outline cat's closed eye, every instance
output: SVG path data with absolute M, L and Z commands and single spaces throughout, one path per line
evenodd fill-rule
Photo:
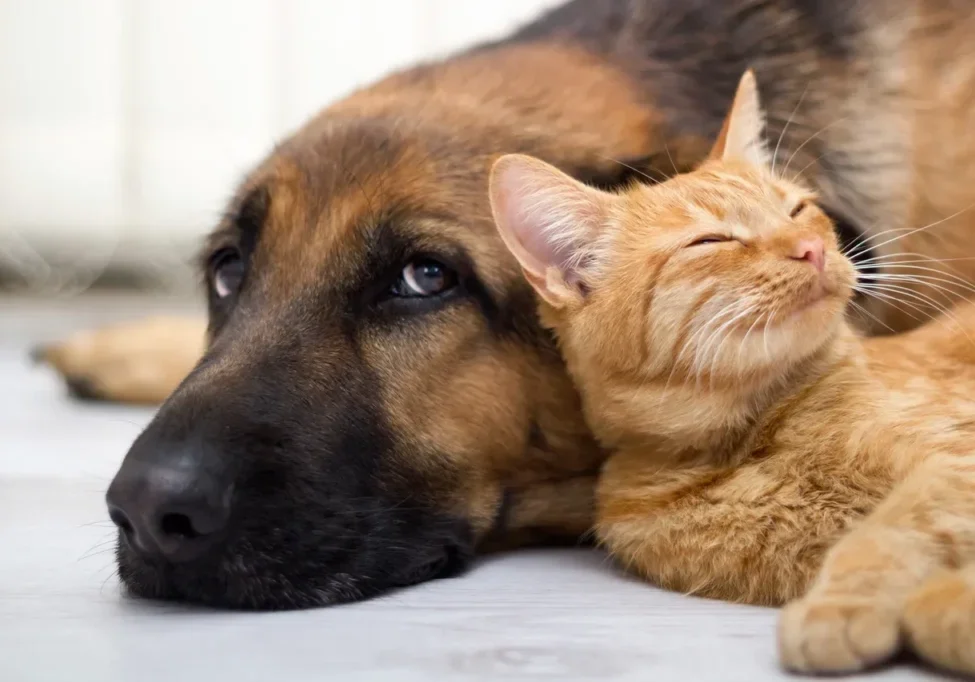
M 727 237 L 718 235 L 706 235 L 696 239 L 687 245 L 689 247 L 726 242 L 731 240 Z
M 790 212 L 790 218 L 794 219 L 800 215 L 809 205 L 809 202 L 805 200 L 801 200 L 793 206 Z

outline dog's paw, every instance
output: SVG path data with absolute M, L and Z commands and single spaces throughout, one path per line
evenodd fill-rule
M 31 355 L 35 361 L 49 365 L 61 375 L 70 393 L 76 398 L 144 404 L 157 404 L 162 402 L 189 372 L 202 355 L 205 343 L 206 321 L 199 318 L 157 317 L 78 333 L 59 343 L 36 348 Z
M 887 604 L 844 596 L 822 595 L 811 595 L 785 607 L 780 617 L 778 638 L 780 658 L 784 667 L 794 672 L 809 673 L 848 673 L 862 670 L 890 659 L 898 652 L 900 645 L 899 615 L 896 609 Z
M 975 674 L 975 565 L 962 570 L 945 571 L 931 578 L 910 596 L 906 604 L 903 617 L 904 629 L 909 645 L 917 655 L 935 665 L 961 673 Z

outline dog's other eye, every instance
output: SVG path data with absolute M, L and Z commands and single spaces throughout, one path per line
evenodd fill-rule
M 213 290 L 218 299 L 223 299 L 237 292 L 243 281 L 245 270 L 244 262 L 236 248 L 225 248 L 215 254 L 211 260 Z
M 445 292 L 457 285 L 457 276 L 455 272 L 443 264 L 427 257 L 409 262 L 402 270 L 399 278 L 392 288 L 391 293 L 396 296 L 403 297 L 425 297 L 434 296 Z
M 688 245 L 689 247 L 725 242 L 730 240 L 726 237 L 715 235 L 708 235 L 696 239 Z
M 790 212 L 790 218 L 793 219 L 800 215 L 808 206 L 810 204 L 805 200 L 801 200 L 794 206 Z

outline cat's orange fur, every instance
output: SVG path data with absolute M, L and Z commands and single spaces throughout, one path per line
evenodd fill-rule
M 666 588 L 735 601 L 786 606 L 780 621 L 780 651 L 785 666 L 798 671 L 852 671 L 889 659 L 906 643 L 938 665 L 975 674 L 975 340 L 975 307 L 962 307 L 952 317 L 898 337 L 864 340 L 856 335 L 843 316 L 856 284 L 855 269 L 839 250 L 830 223 L 806 190 L 774 176 L 763 141 L 763 118 L 753 77 L 746 74 L 714 152 L 700 168 L 662 184 L 612 195 L 584 186 L 537 160 L 517 155 L 500 158 L 491 177 L 492 204 L 501 235 L 540 295 L 542 319 L 556 332 L 569 368 L 582 393 L 588 422 L 604 445 L 614 450 L 599 483 L 598 538 L 625 567 Z

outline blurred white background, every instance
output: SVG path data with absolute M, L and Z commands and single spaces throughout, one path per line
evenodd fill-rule
M 242 174 L 280 138 L 332 100 L 393 70 L 501 34 L 531 18 L 556 0 L 0 0 L 0 269 L 20 285 L 44 291 L 84 287 L 109 266 L 145 271 L 170 283 L 187 281 L 185 266 Z

